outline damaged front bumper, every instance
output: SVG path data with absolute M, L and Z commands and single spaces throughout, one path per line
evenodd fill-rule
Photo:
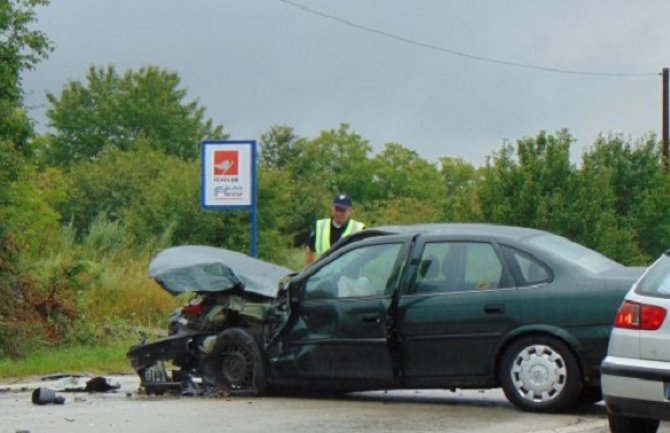
M 199 362 L 199 351 L 198 346 L 202 341 L 207 339 L 208 335 L 195 331 L 186 331 L 147 343 L 141 343 L 130 348 L 126 355 L 132 367 L 140 377 L 140 386 L 149 394 L 161 394 L 165 392 L 193 392 L 198 391 L 191 374 L 198 374 Z M 181 368 L 168 375 L 165 365 L 166 360 Z

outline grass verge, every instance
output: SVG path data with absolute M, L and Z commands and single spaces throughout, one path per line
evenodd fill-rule
M 18 360 L 12 360 L 4 359 L 0 360 L 0 379 L 60 373 L 132 373 L 133 371 L 125 357 L 127 351 L 131 345 L 136 343 L 136 340 L 120 340 L 97 346 L 84 345 L 78 346 L 49 348 L 39 349 Z

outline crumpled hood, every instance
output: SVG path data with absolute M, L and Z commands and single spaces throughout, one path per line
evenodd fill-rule
M 206 246 L 179 246 L 163 250 L 152 259 L 149 265 L 149 273 L 165 290 L 174 295 L 190 291 L 197 292 L 218 292 L 236 288 L 271 298 L 275 296 L 280 279 L 293 272 L 292 270 L 233 251 Z

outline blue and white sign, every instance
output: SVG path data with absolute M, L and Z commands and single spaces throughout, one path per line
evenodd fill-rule
M 256 140 L 247 141 L 201 141 L 202 152 L 201 161 L 201 205 L 204 209 L 227 210 L 251 210 L 251 256 L 256 257 L 257 210 L 256 169 Z
M 249 208 L 254 205 L 255 193 L 255 177 L 256 141 L 203 141 L 202 146 L 202 208 Z

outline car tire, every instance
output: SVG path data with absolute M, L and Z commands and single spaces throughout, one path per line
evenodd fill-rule
M 217 337 L 213 352 L 215 377 L 218 386 L 232 395 L 256 396 L 264 393 L 266 389 L 266 377 L 263 359 L 259 346 L 254 337 L 246 330 L 242 328 L 229 328 L 220 333 Z
M 612 433 L 656 433 L 659 427 L 660 421 L 651 419 L 609 414 L 608 418 L 610 431 Z
M 560 412 L 573 408 L 577 403 L 583 388 L 583 382 L 579 365 L 575 356 L 566 344 L 557 339 L 542 335 L 531 335 L 518 339 L 507 348 L 502 356 L 499 373 L 500 382 L 507 399 L 519 408 L 526 411 L 541 412 Z

